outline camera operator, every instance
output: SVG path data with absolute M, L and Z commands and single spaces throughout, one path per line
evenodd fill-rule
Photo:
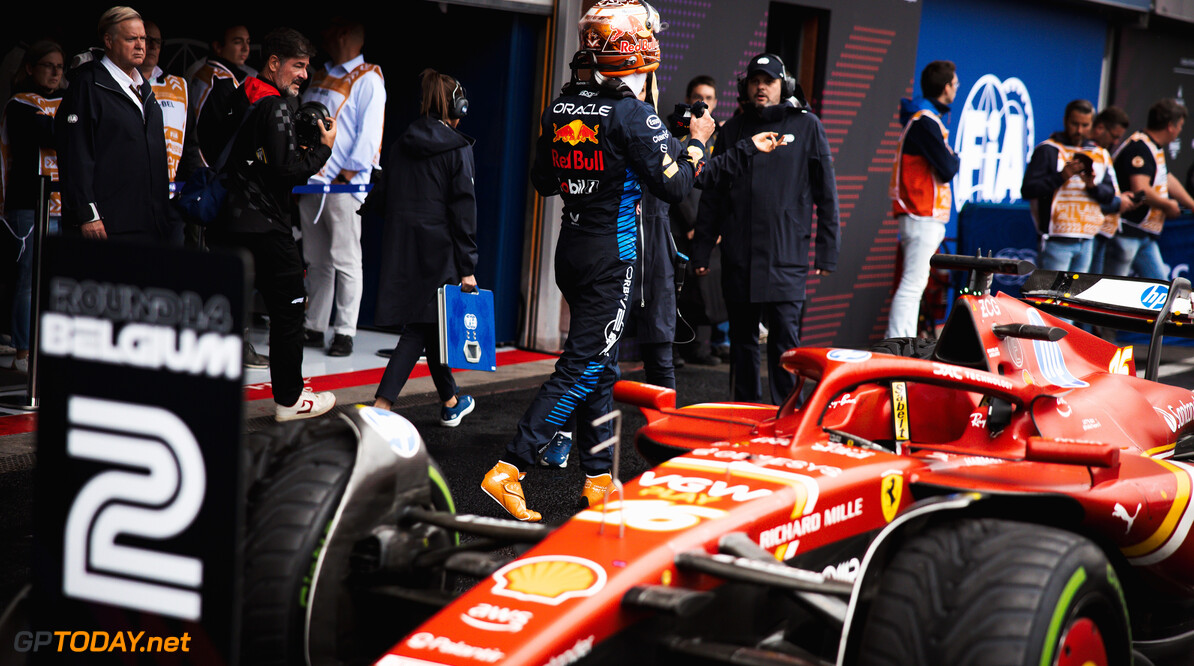
M 697 276 L 693 265 L 689 262 L 684 279 L 684 291 L 677 295 L 680 313 L 692 331 L 692 340 L 676 345 L 675 367 L 680 368 L 686 362 L 707 366 L 720 365 L 722 358 L 714 353 L 714 329 L 727 321 L 726 308 L 721 286 L 721 263 L 720 248 L 714 247 L 709 259 L 708 274 Z M 717 109 L 716 80 L 707 75 L 698 75 L 689 81 L 686 88 L 685 103 L 676 105 L 676 110 L 669 118 L 669 126 L 681 141 L 687 140 L 688 126 L 685 112 L 691 113 L 703 103 L 711 114 Z M 681 202 L 670 208 L 670 221 L 672 233 L 679 251 L 691 258 L 695 224 L 701 193 L 700 189 L 694 188 Z M 716 127 L 708 145 L 710 158 L 719 135 Z M 722 331 L 718 329 L 719 343 L 725 342 Z
M 808 271 L 808 249 L 814 206 L 817 214 L 815 275 L 828 274 L 836 268 L 840 242 L 838 207 L 833 163 L 826 133 L 819 119 L 804 107 L 799 88 L 776 55 L 764 53 L 753 57 L 739 86 L 740 101 L 746 108 L 722 126 L 714 153 L 719 155 L 740 139 L 764 130 L 780 133 L 791 147 L 773 153 L 755 155 L 742 172 L 718 187 L 703 191 L 697 218 L 692 259 L 697 275 L 707 275 L 711 250 L 721 237 L 722 285 L 730 321 L 731 389 L 735 401 L 759 402 L 761 398 L 759 335 L 760 318 L 765 316 L 770 330 L 767 345 L 770 397 L 777 404 L 788 396 L 795 384 L 795 377 L 780 366 L 781 353 L 798 346 Z
M 1022 198 L 1032 201 L 1031 209 L 1039 231 L 1045 234 L 1045 243 L 1038 261 L 1038 267 L 1045 270 L 1088 272 L 1093 254 L 1093 238 L 1103 225 L 1104 217 L 1101 206 L 1110 203 L 1116 194 L 1110 155 L 1088 139 L 1093 120 L 1093 106 L 1088 100 L 1072 100 L 1065 108 L 1064 131 L 1055 133 L 1035 148 L 1025 172 L 1022 185 Z
M 307 77 L 307 67 L 314 48 L 304 36 L 291 28 L 278 28 L 267 34 L 262 43 L 263 70 L 255 77 L 248 77 L 238 91 L 234 106 L 239 107 L 238 117 L 249 111 L 235 137 L 229 160 L 228 194 L 219 218 L 207 232 L 210 245 L 245 248 L 253 256 L 256 288 L 264 298 L 270 319 L 270 370 L 278 422 L 314 417 L 329 411 L 336 404 L 332 392 L 316 393 L 304 388 L 301 373 L 303 350 L 303 321 L 306 297 L 303 281 L 303 260 L 291 231 L 293 220 L 291 190 L 319 171 L 330 156 L 336 133 L 334 118 L 313 123 L 317 131 L 303 139 L 296 131 L 297 94 Z

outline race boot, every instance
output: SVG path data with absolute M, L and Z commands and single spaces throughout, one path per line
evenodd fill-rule
M 606 473 L 593 476 L 587 475 L 582 492 L 582 497 L 587 503 L 589 507 L 594 507 L 603 503 L 607 489 L 612 485 L 612 477 L 610 473 Z
M 519 474 L 516 467 L 500 460 L 493 468 L 486 473 L 481 485 L 482 490 L 497 502 L 517 520 L 529 522 L 539 522 L 542 518 L 539 513 L 528 509 L 520 482 L 526 473 Z

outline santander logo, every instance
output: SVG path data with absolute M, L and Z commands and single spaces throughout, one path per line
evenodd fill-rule
M 1034 120 L 1031 101 L 1027 88 L 1018 78 L 1012 77 L 1002 81 L 991 73 L 979 78 L 970 91 L 961 112 L 954 147 L 960 158 L 960 168 L 953 185 L 954 205 L 959 212 L 966 201 L 1007 202 L 1020 200 L 1020 191 L 1027 160 L 1035 144 Z

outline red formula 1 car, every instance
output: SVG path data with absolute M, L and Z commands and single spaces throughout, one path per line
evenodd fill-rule
M 395 533 L 429 528 L 478 534 L 481 539 L 393 560 L 408 570 L 467 572 L 480 581 L 458 597 L 391 588 L 389 595 L 443 605 L 375 662 L 380 666 L 439 664 L 626 664 L 647 663 L 985 665 L 989 664 L 1096 665 L 1191 663 L 1194 622 L 1193 466 L 1189 465 L 1194 393 L 1137 376 L 1132 347 L 1119 348 L 1048 313 L 1153 332 L 1148 374 L 1155 374 L 1159 335 L 1191 331 L 1190 285 L 1036 271 L 1024 288 L 1025 301 L 987 293 L 991 273 L 1031 271 L 1026 262 L 946 256 L 937 264 L 974 271 L 969 288 L 958 300 L 936 346 L 886 342 L 887 352 L 813 348 L 788 351 L 783 363 L 801 382 L 782 407 L 709 403 L 675 410 L 673 391 L 622 381 L 615 397 L 642 408 L 648 419 L 635 444 L 654 467 L 556 529 L 415 507 L 402 508 Z M 515 540 L 535 544 L 519 557 L 499 558 L 476 549 Z

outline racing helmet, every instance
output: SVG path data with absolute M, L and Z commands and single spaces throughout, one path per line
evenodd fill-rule
M 662 29 L 658 12 L 644 0 L 600 0 L 584 14 L 578 25 L 581 49 L 593 53 L 596 63 L 596 70 L 607 77 L 617 77 L 637 73 L 647 73 L 656 70 L 660 64 L 660 48 L 655 33 Z

